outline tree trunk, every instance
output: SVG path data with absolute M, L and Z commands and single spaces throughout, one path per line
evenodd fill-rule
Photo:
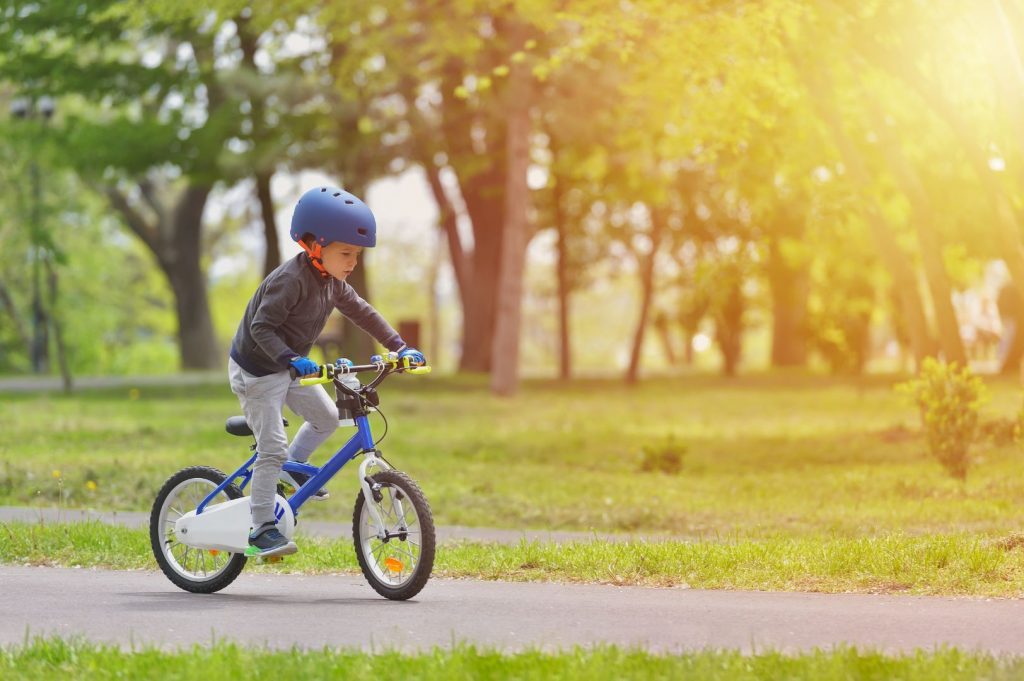
M 678 359 L 673 342 L 668 317 L 663 314 L 656 314 L 652 323 L 656 331 L 661 342 L 666 359 L 670 366 L 674 367 L 678 364 Z
M 486 181 L 460 181 L 474 234 L 473 250 L 468 252 L 462 245 L 457 229 L 455 212 L 445 196 L 435 170 L 432 166 L 426 169 L 430 185 L 441 216 L 441 225 L 444 230 L 454 271 L 462 309 L 462 345 L 458 366 L 460 371 L 490 373 L 492 355 L 498 290 L 497 275 L 501 261 L 502 245 L 502 199 L 506 187 L 494 185 L 493 180 L 506 177 L 505 171 L 486 171 Z
M 731 377 L 736 375 L 742 353 L 743 319 L 745 307 L 745 302 L 742 290 L 743 281 L 741 273 L 738 268 L 725 277 L 726 295 L 721 307 L 715 315 L 716 341 L 722 354 L 724 375 Z
M 8 289 L 4 283 L 0 280 L 0 304 L 8 313 L 11 319 L 20 342 L 25 347 L 27 355 L 31 355 L 31 340 L 25 328 L 24 322 L 19 314 Z
M 64 392 L 70 394 L 73 389 L 72 377 L 63 336 L 63 332 L 58 313 L 58 272 L 52 261 L 52 258 L 47 258 L 45 262 L 48 277 L 50 300 L 50 310 L 49 319 L 53 330 L 56 346 L 59 367 L 61 372 L 63 388 Z
M 946 361 L 956 362 L 961 366 L 967 366 L 967 358 L 952 301 L 952 287 L 945 266 L 940 243 L 935 231 L 938 220 L 919 178 L 911 168 L 899 146 L 899 142 L 886 124 L 875 100 L 868 96 L 865 100 L 875 128 L 878 134 L 881 148 L 897 180 L 903 187 L 913 207 L 912 219 L 918 238 L 927 282 L 931 293 L 939 335 L 939 343 Z
M 507 171 L 504 198 L 504 218 L 501 231 L 501 258 L 497 278 L 498 313 L 494 329 L 491 386 L 492 392 L 500 396 L 511 396 L 517 392 L 519 377 L 519 360 L 520 330 L 529 192 L 527 181 L 530 145 L 530 73 L 523 64 L 513 64 L 509 76 L 507 96 Z M 476 269 L 481 275 L 489 270 Z
M 144 178 L 139 184 L 156 214 L 156 224 L 148 222 L 117 188 L 112 186 L 96 187 L 98 191 L 105 194 L 113 207 L 119 212 L 126 225 L 152 253 L 167 278 L 174 296 L 178 327 L 178 343 L 182 369 L 208 369 L 221 367 L 221 357 L 216 343 L 207 295 L 206 281 L 201 266 L 201 221 L 211 187 L 197 182 L 188 185 L 178 199 L 169 222 L 163 209 L 148 189 L 148 183 Z
M 695 360 L 695 354 L 693 346 L 693 341 L 697 331 L 691 331 L 684 328 L 682 331 L 683 341 L 683 361 L 685 366 L 689 367 L 693 365 Z
M 264 278 L 281 264 L 280 250 L 275 213 L 271 192 L 271 180 L 273 176 L 273 171 L 258 171 L 255 176 L 257 193 L 260 205 L 266 245 L 263 272 Z
M 216 342 L 208 300 L 205 275 L 201 267 L 200 238 L 202 217 L 211 187 L 193 184 L 186 188 L 174 210 L 172 243 L 173 247 L 173 268 L 167 273 L 175 299 L 178 322 L 178 332 L 182 369 L 215 369 L 222 366 L 222 359 Z
M 499 272 L 504 259 L 502 252 L 505 246 L 503 242 L 503 226 L 500 204 L 492 200 L 483 200 L 478 208 L 470 213 L 474 228 L 473 272 L 469 293 L 466 297 L 467 305 L 463 311 L 463 344 L 459 367 L 460 371 L 479 372 L 490 372 L 492 368 L 492 356 L 495 334 Z M 467 205 L 478 202 L 467 200 Z
M 571 358 L 570 317 L 570 286 L 568 274 L 568 257 L 566 216 L 563 205 L 562 180 L 556 178 L 555 184 L 552 195 L 554 219 L 557 235 L 557 262 L 556 266 L 558 305 L 559 345 L 559 375 L 561 379 L 568 380 L 571 376 Z
M 440 168 L 437 168 L 430 158 L 422 158 L 421 162 L 438 209 L 440 227 L 445 237 L 461 304 L 464 309 L 467 304 L 467 298 L 472 277 L 471 265 L 462 244 L 457 225 L 457 215 L 454 207 L 448 199 L 440 179 Z
M 429 342 L 427 350 L 430 358 L 430 364 L 435 367 L 440 367 L 439 359 L 441 351 L 441 307 L 438 292 L 438 281 L 444 257 L 444 244 L 438 243 L 435 256 L 432 261 L 429 271 Z
M 780 241 L 774 238 L 769 241 L 769 252 L 766 272 L 769 282 L 773 315 L 771 361 L 773 367 L 796 367 L 805 366 L 807 361 L 807 308 L 810 288 L 808 271 L 803 267 L 795 267 L 786 261 L 780 249 Z
M 505 111 L 503 116 L 472 109 L 467 102 L 456 97 L 445 97 L 441 112 L 442 122 L 439 130 L 450 165 L 456 175 L 473 231 L 473 248 L 466 267 L 469 275 L 466 280 L 468 290 L 463 294 L 462 347 L 459 363 L 459 371 L 491 372 L 498 299 L 498 276 L 503 260 L 503 236 L 509 166 L 507 161 L 509 114 L 515 105 Z M 452 59 L 443 67 L 442 92 L 453 92 L 464 78 L 465 66 L 459 59 Z M 479 142 L 473 131 L 484 131 L 485 149 L 476 148 Z M 503 88 L 512 88 L 513 79 L 507 78 Z
M 637 383 L 642 346 L 650 310 L 654 287 L 654 267 L 663 232 L 666 226 L 667 216 L 656 210 L 652 210 L 651 218 L 652 224 L 651 237 L 651 251 L 647 258 L 643 259 L 640 270 L 641 284 L 641 297 L 640 312 L 635 330 L 629 363 L 625 377 L 625 382 L 630 385 Z

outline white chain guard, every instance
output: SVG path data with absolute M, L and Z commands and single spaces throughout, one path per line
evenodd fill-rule
M 191 547 L 203 549 L 213 549 L 234 553 L 243 553 L 248 546 L 248 535 L 252 528 L 250 497 L 244 497 L 217 504 L 209 505 L 197 516 L 195 510 L 188 512 L 175 522 L 175 533 L 177 541 Z M 289 503 L 280 495 L 275 495 L 275 514 L 278 530 L 290 541 L 294 535 L 295 527 L 295 518 Z

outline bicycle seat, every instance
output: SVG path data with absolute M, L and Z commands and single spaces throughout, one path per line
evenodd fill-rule
M 228 433 L 238 436 L 251 436 L 253 433 L 244 416 L 235 416 L 227 418 L 225 428 Z M 282 423 L 286 428 L 289 424 L 287 419 L 282 417 Z

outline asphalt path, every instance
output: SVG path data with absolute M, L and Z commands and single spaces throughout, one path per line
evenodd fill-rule
M 777 650 L 792 652 L 849 644 L 891 653 L 947 645 L 996 653 L 1024 654 L 1024 601 L 892 596 L 714 591 L 542 583 L 518 583 L 433 579 L 412 602 L 391 602 L 376 595 L 361 577 L 243 573 L 231 586 L 214 595 L 194 595 L 175 588 L 160 572 L 0 566 L 0 644 L 18 644 L 35 635 L 81 636 L 89 640 L 129 646 L 152 645 L 175 647 L 225 640 L 260 646 L 318 649 L 327 646 L 377 650 L 422 650 L 465 642 L 508 651 L 530 648 L 552 650 L 606 643 L 640 647 L 657 652 L 675 652 L 713 647 L 754 651 Z

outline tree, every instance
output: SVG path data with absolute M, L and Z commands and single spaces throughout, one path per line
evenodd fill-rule
M 95 190 L 105 194 L 128 228 L 150 249 L 174 291 L 182 367 L 207 368 L 222 364 L 213 332 L 201 259 L 202 214 L 218 173 L 218 158 L 236 123 L 231 106 L 214 74 L 216 29 L 196 30 L 188 22 L 171 23 L 155 20 L 138 27 L 129 20 L 123 4 L 112 0 L 96 0 L 84 7 L 91 20 L 83 22 L 79 6 L 19 3 L 7 11 L 0 27 L 0 41 L 6 54 L 0 75 L 31 91 L 45 91 L 80 102 L 77 115 L 68 115 L 58 134 L 67 152 L 66 160 L 81 176 L 92 178 Z M 172 165 L 173 172 L 157 170 Z

